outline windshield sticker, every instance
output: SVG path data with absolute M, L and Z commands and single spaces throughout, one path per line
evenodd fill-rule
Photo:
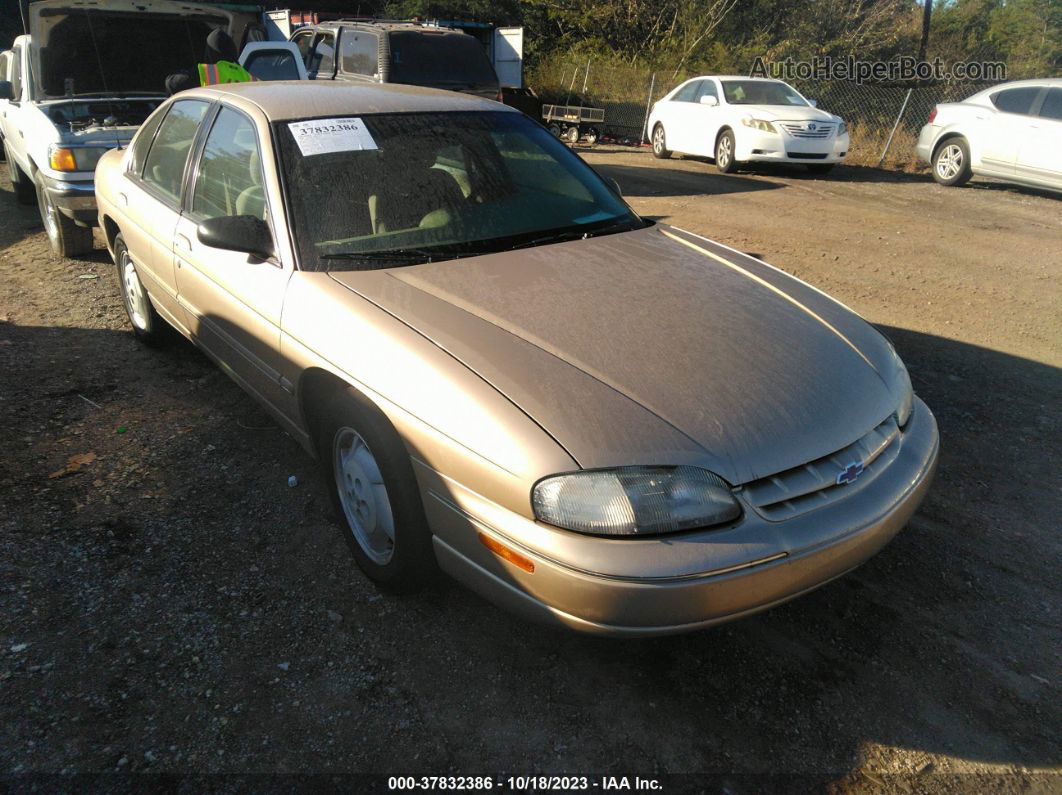
M 289 123 L 288 127 L 296 141 L 303 156 L 349 151 L 376 150 L 378 146 L 360 118 L 345 118 L 341 119 L 324 119 Z

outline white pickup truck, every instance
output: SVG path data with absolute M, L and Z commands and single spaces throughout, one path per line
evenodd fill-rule
M 179 71 L 192 72 L 202 59 L 208 34 L 216 28 L 225 28 L 239 45 L 266 37 L 258 6 L 218 5 L 170 0 L 31 0 L 24 6 L 29 33 L 16 38 L 10 50 L 0 55 L 0 136 L 17 199 L 26 204 L 37 203 L 54 252 L 73 258 L 92 249 L 92 227 L 98 222 L 93 182 L 95 165 L 105 151 L 128 144 L 139 126 L 166 96 L 165 77 Z

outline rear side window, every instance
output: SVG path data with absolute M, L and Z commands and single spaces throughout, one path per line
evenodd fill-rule
M 176 200 L 179 196 L 186 162 L 200 124 L 209 106 L 207 102 L 195 100 L 184 100 L 173 103 L 161 124 L 145 160 L 142 179 L 160 191 L 166 196 Z
M 154 136 L 162 121 L 167 114 L 167 109 L 160 109 L 151 115 L 139 129 L 132 144 L 129 171 L 134 174 L 141 175 L 143 169 L 146 156 L 151 146 Z
M 397 31 L 390 34 L 391 66 L 389 78 L 392 82 L 439 87 L 458 90 L 472 88 L 497 88 L 498 81 L 483 46 L 472 36 L 461 33 L 436 33 L 420 31 Z
M 1046 96 L 1039 112 L 1040 117 L 1056 120 L 1062 120 L 1062 88 L 1050 88 Z
M 207 219 L 221 216 L 250 215 L 265 221 L 266 214 L 261 162 L 255 129 L 251 120 L 239 112 L 222 107 L 208 135 L 198 169 L 191 207 L 192 215 Z
M 303 61 L 304 65 L 309 66 L 309 58 L 313 37 L 312 31 L 298 34 L 292 39 L 299 51 Z
M 335 71 L 334 35 L 330 34 L 322 34 L 317 40 L 307 66 L 307 70 L 311 78 L 322 77 L 331 78 Z
M 1041 91 L 1040 86 L 1006 89 L 991 96 L 993 104 L 1001 111 L 1018 114 L 1029 114 L 1033 103 Z
M 13 48 L 11 52 L 11 67 L 9 79 L 13 87 L 13 92 L 16 100 L 21 100 L 22 87 L 21 72 L 21 46 Z
M 252 53 L 247 59 L 244 65 L 248 72 L 257 79 L 265 81 L 280 80 L 296 80 L 300 78 L 294 55 L 287 51 L 273 51 L 265 50 Z
M 343 30 L 340 39 L 340 48 L 341 68 L 344 73 L 374 76 L 378 73 L 378 37 L 374 34 L 353 30 Z
M 694 102 L 698 92 L 700 81 L 692 81 L 680 89 L 673 97 L 673 101 L 686 102 Z

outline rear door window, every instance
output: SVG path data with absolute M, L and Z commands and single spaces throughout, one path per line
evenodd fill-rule
M 991 96 L 993 104 L 1001 111 L 1018 114 L 1029 114 L 1033 104 L 1042 89 L 1036 85 L 1032 87 L 1022 87 L 1003 90 Z
M 698 92 L 701 81 L 692 81 L 680 89 L 673 97 L 673 101 L 684 102 L 694 102 Z
M 378 72 L 378 61 L 379 41 L 377 35 L 363 31 L 347 29 L 342 32 L 340 38 L 340 63 L 342 71 L 349 74 L 376 76 Z
M 319 35 L 314 47 L 307 68 L 310 78 L 330 78 L 334 76 L 335 70 L 335 42 L 334 35 L 329 33 Z
M 397 31 L 390 34 L 391 63 L 390 78 L 392 82 L 439 87 L 458 90 L 472 88 L 497 87 L 498 81 L 483 46 L 471 35 L 460 33 L 438 33 L 419 31 Z
M 142 179 L 169 199 L 179 199 L 186 163 L 201 122 L 209 106 L 208 102 L 196 100 L 183 100 L 173 103 L 161 124 L 145 160 Z

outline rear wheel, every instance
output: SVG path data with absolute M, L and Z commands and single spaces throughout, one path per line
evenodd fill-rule
M 49 240 L 50 245 L 54 253 L 65 258 L 73 258 L 90 252 L 93 247 L 93 234 L 91 228 L 80 226 L 59 211 L 50 198 L 42 174 L 38 173 L 35 180 L 36 196 L 39 212 Z
M 969 146 L 963 138 L 953 138 L 947 140 L 937 149 L 933 159 L 933 177 L 939 183 L 946 186 L 960 186 L 966 183 L 971 177 Z
M 735 157 L 735 140 L 733 132 L 729 129 L 723 131 L 717 139 L 715 151 L 715 163 L 718 171 L 722 173 L 731 173 L 736 170 L 737 164 Z
M 317 446 L 325 470 L 324 475 L 336 514 L 343 528 L 343 535 L 359 568 L 383 589 L 410 592 L 422 588 L 432 580 L 437 570 L 431 538 L 409 456 L 400 438 L 385 418 L 351 388 L 336 392 L 327 404 L 317 435 Z
M 154 307 L 140 279 L 123 237 L 119 232 L 113 243 L 114 254 L 124 305 L 136 338 L 148 345 L 156 345 L 163 341 L 167 333 L 167 325 Z
M 36 190 L 32 181 L 26 176 L 12 156 L 5 141 L 5 154 L 8 165 L 9 175 L 18 204 L 31 205 L 36 202 Z
M 666 142 L 666 134 L 663 125 L 658 123 L 654 128 L 652 138 L 652 149 L 654 157 L 661 159 L 666 159 L 670 157 L 672 153 L 667 149 Z

